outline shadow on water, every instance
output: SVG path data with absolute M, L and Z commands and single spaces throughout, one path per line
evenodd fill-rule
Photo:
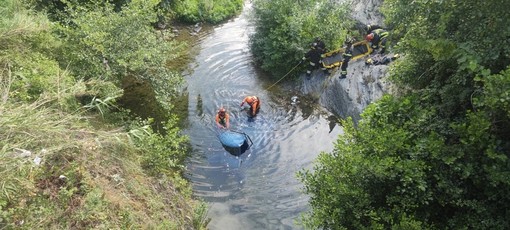
M 144 119 L 153 118 L 154 122 L 152 125 L 154 129 L 160 132 L 164 132 L 162 123 L 167 121 L 168 117 L 168 112 L 164 110 L 162 106 L 157 102 L 155 93 L 152 87 L 149 82 L 136 78 L 132 76 L 128 76 L 122 80 L 122 88 L 124 89 L 124 93 L 118 101 L 119 105 L 124 108 L 128 109 L 135 115 Z
M 132 76 L 128 76 L 121 81 L 121 86 L 124 90 L 124 94 L 118 101 L 119 105 L 124 108 L 129 110 L 134 115 L 143 119 L 153 118 L 152 128 L 161 133 L 165 133 L 163 123 L 167 121 L 170 115 L 175 115 L 180 118 L 178 126 L 184 128 L 189 127 L 188 115 L 189 93 L 185 88 L 181 92 L 183 93 L 174 96 L 171 100 L 172 106 L 171 111 L 166 111 L 162 105 L 157 102 L 155 93 L 153 88 L 149 82 Z M 164 30 L 158 30 L 163 38 L 175 40 L 182 43 L 176 51 L 178 57 L 173 59 L 167 63 L 167 67 L 174 70 L 179 70 L 185 72 L 193 71 L 188 65 L 192 60 L 193 56 L 197 54 L 198 50 L 194 48 L 200 41 L 200 38 L 193 34 L 193 26 L 185 24 L 176 24 Z M 213 27 L 210 25 L 202 25 L 202 33 L 206 35 L 212 31 Z M 197 106 L 197 110 L 201 111 L 202 104 L 200 98 L 200 102 Z M 201 115 L 203 112 L 199 112 Z

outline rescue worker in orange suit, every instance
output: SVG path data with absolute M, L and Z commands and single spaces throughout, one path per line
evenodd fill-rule
M 230 128 L 229 119 L 229 114 L 227 114 L 225 109 L 224 108 L 220 108 L 217 113 L 215 119 L 216 123 L 218 127 L 219 128 L 224 129 L 228 129 Z
M 390 33 L 385 30 L 380 28 L 379 29 L 375 29 L 366 35 L 365 39 L 369 42 L 371 42 L 371 46 L 374 51 L 380 48 L 382 49 L 377 53 L 381 54 L 385 54 L 387 38 L 389 34 Z
M 244 98 L 244 99 L 240 105 L 242 107 L 246 102 L 249 106 L 250 104 L 250 114 L 251 116 L 255 116 L 259 111 L 261 102 L 260 101 L 258 97 L 254 96 L 248 96 Z
M 310 49 L 304 56 L 302 59 L 303 61 L 308 59 L 310 61 L 309 64 L 308 68 L 306 72 L 307 77 L 308 81 L 311 77 L 311 74 L 313 70 L 317 69 L 321 63 L 321 59 L 322 51 L 317 48 L 317 46 L 318 44 L 314 42 L 314 43 L 311 44 Z
M 349 62 L 352 57 L 352 42 L 350 41 L 346 41 L 346 46 L 345 51 L 342 55 L 343 60 L 342 58 L 341 71 L 341 76 L 340 74 L 339 78 L 342 79 L 347 77 L 347 70 L 348 64 Z

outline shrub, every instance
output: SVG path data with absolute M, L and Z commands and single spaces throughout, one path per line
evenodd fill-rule
M 352 23 L 349 17 L 347 6 L 330 1 L 297 1 L 287 0 L 281 1 L 253 0 L 255 33 L 250 39 L 252 53 L 256 62 L 258 62 L 263 70 L 270 72 L 273 77 L 278 78 L 283 76 L 295 66 L 300 63 L 301 59 L 308 50 L 315 37 L 320 37 L 326 43 L 327 49 L 331 50 L 340 48 L 347 36 L 347 29 Z

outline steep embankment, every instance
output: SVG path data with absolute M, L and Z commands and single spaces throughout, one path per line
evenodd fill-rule
M 331 112 L 344 118 L 350 116 L 357 120 L 360 118 L 360 114 L 366 106 L 379 98 L 391 88 L 385 77 L 389 66 L 385 65 L 373 65 L 367 66 L 364 62 L 365 58 L 349 62 L 348 71 L 348 76 L 344 79 L 339 79 L 340 71 L 334 71 L 331 75 L 326 75 L 319 70 L 315 72 L 312 80 L 306 80 L 303 76 L 303 83 L 300 90 L 304 93 L 312 95 L 318 99 L 320 104 Z M 363 24 L 377 24 L 381 25 L 383 21 L 383 16 L 378 10 L 383 1 L 375 0 L 360 0 L 355 2 L 351 5 L 352 9 L 352 18 Z

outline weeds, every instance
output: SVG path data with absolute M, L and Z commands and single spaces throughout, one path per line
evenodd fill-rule
M 131 132 L 119 130 L 107 131 L 94 130 L 87 122 L 89 118 L 76 114 L 68 114 L 52 108 L 52 100 L 41 99 L 29 104 L 20 104 L 4 103 L 4 112 L 0 119 L 0 171 L 2 178 L 0 185 L 0 228 L 19 228 L 23 229 L 40 228 L 56 229 L 69 228 L 117 228 L 122 225 L 132 228 L 145 228 L 200 229 L 196 226 L 204 223 L 205 213 L 199 205 L 196 210 L 194 202 L 190 202 L 191 191 L 187 182 L 179 176 L 180 169 L 178 165 L 184 155 L 185 146 L 173 145 L 175 152 L 169 151 L 162 146 L 172 146 L 170 140 L 142 128 Z M 134 134 L 151 145 L 134 146 L 136 142 L 130 136 Z M 155 158 L 163 161 L 163 165 L 145 165 L 145 171 L 141 166 L 143 162 L 156 162 Z M 157 180 L 146 176 L 147 169 L 156 175 L 169 174 Z M 172 135 L 178 135 L 177 129 L 169 129 Z M 158 147 L 158 141 L 163 141 L 164 145 Z M 172 171 L 160 170 L 168 166 Z M 40 164 L 33 160 L 41 158 Z M 152 146 L 141 152 L 141 148 Z M 172 139 L 178 136 L 167 136 Z M 182 142 L 187 139 L 181 136 Z M 180 194 L 187 194 L 183 198 Z

